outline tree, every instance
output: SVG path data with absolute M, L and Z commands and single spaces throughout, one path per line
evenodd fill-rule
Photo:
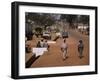
M 70 28 L 75 28 L 74 23 L 77 23 L 78 16 L 76 15 L 70 15 L 62 14 L 61 16 L 61 20 L 62 19 L 69 23 Z
M 82 23 L 84 28 L 84 26 L 88 26 L 86 29 L 85 29 L 89 36 L 89 16 L 90 15 L 80 15 L 79 19 L 79 23 Z
M 89 25 L 89 15 L 80 15 L 79 20 L 79 22 L 85 24 Z
M 43 13 L 45 14 L 39 13 L 28 13 L 27 17 L 26 15 L 26 20 L 30 19 L 31 21 L 35 21 L 33 22 L 41 26 L 44 26 L 45 30 L 47 26 L 50 26 L 54 24 L 55 22 L 55 21 L 51 14 L 49 14 Z
M 47 26 L 50 26 L 54 24 L 55 22 L 54 18 L 49 14 L 43 14 L 40 19 L 40 21 L 39 19 L 40 25 L 44 26 L 45 30 Z

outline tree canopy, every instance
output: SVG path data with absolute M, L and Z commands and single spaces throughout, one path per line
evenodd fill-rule
M 89 26 L 89 15 L 82 15 L 80 16 L 79 17 L 79 22 L 84 24 L 88 24 Z
M 71 28 L 75 28 L 74 23 L 79 23 L 88 24 L 89 26 L 89 15 L 83 15 L 69 14 L 57 14 L 43 13 L 26 13 L 26 17 L 25 15 L 26 19 L 26 21 L 27 23 L 29 19 L 31 21 L 38 25 L 43 26 L 44 26 L 45 29 L 47 26 L 52 26 L 50 25 L 56 24 L 54 23 L 58 20 L 57 19 L 61 21 L 63 21 L 69 23 L 69 27 Z
M 55 23 L 55 21 L 53 17 L 49 14 L 44 13 L 46 14 L 36 13 L 28 13 L 28 15 L 26 15 L 26 20 L 30 19 L 32 21 L 37 24 L 45 27 L 50 26 Z

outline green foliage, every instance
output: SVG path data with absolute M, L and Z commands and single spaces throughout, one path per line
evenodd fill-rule
M 38 28 L 40 27 L 36 28 L 35 29 L 35 33 L 38 34 L 42 34 L 43 31 L 42 28 Z
M 74 23 L 77 23 L 78 19 L 78 15 L 71 15 L 67 14 L 66 16 L 66 14 L 62 14 L 61 17 L 62 20 L 64 20 L 69 23 L 70 27 L 71 28 L 75 28 Z
M 61 17 L 62 20 L 64 20 L 69 23 L 70 27 L 71 28 L 75 28 L 74 23 L 79 23 L 88 24 L 89 26 L 89 15 L 72 15 L 66 14 L 62 14 Z
M 62 19 L 71 24 L 77 21 L 77 15 L 70 15 L 62 14 L 61 16 L 61 20 Z
M 89 25 L 89 16 L 87 15 L 80 15 L 79 20 L 80 23 L 87 24 Z
M 26 20 L 30 19 L 30 20 L 39 25 L 42 26 L 46 27 L 49 26 L 53 25 L 55 22 L 55 21 L 51 15 L 50 14 L 46 14 L 36 13 L 28 13 L 28 15 L 26 15 Z

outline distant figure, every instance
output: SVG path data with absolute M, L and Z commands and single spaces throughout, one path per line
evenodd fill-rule
M 30 53 L 31 51 L 31 46 L 30 45 L 26 45 L 25 48 L 26 53 Z
M 63 54 L 63 59 L 64 61 L 67 57 L 67 53 L 68 45 L 66 44 L 66 40 L 64 38 L 62 45 L 61 46 L 61 50 Z
M 43 47 L 44 47 L 44 42 L 43 38 L 40 42 L 40 46 Z
M 38 41 L 37 46 L 37 47 L 41 47 L 40 41 Z
M 82 57 L 83 53 L 84 45 L 82 40 L 79 40 L 78 49 L 80 60 Z
M 49 52 L 49 46 L 47 42 L 47 40 L 45 40 L 44 44 L 44 48 L 45 46 Z

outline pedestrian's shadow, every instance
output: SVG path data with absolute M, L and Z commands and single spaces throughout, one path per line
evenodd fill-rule
M 70 58 L 68 57 L 70 56 L 66 56 L 66 59 Z
M 85 56 L 79 56 L 80 60 L 81 59 Z

